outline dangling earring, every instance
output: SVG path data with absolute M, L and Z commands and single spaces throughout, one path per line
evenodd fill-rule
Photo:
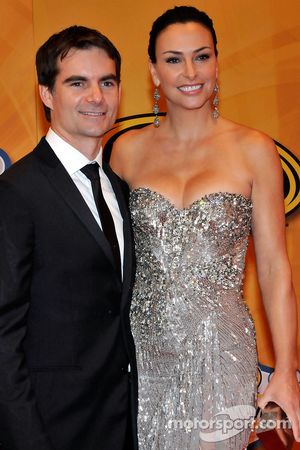
M 219 88 L 217 82 L 216 84 L 213 91 L 215 94 L 214 98 L 212 104 L 213 102 L 213 106 L 212 117 L 217 120 L 220 115 L 220 113 L 218 109 L 219 101 L 219 95 L 218 97 Z
M 158 87 L 155 87 L 154 93 L 153 98 L 154 96 L 154 101 L 153 112 L 155 116 L 153 124 L 154 124 L 154 127 L 158 128 L 160 125 L 160 121 L 158 116 L 159 110 L 159 106 L 158 102 L 160 99 L 160 93 Z

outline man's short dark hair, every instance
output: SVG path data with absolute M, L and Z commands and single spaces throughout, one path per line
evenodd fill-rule
M 58 72 L 58 59 L 63 60 L 72 48 L 84 50 L 92 47 L 96 47 L 105 51 L 110 58 L 115 62 L 117 82 L 120 82 L 121 61 L 121 57 L 118 51 L 111 41 L 107 37 L 96 30 L 81 26 L 74 25 L 59 32 L 51 36 L 38 50 L 36 56 L 36 66 L 38 81 L 39 84 L 47 87 L 52 92 Z M 48 121 L 51 119 L 50 110 L 45 104 L 44 106 L 45 114 Z

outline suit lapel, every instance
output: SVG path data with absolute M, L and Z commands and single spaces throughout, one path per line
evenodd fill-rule
M 133 241 L 132 234 L 129 211 L 124 192 L 122 190 L 121 183 L 123 183 L 111 169 L 107 163 L 103 162 L 103 169 L 108 177 L 111 183 L 117 199 L 122 217 L 123 217 L 124 250 L 123 275 L 123 299 L 124 301 L 127 297 L 128 292 L 131 286 L 132 279 L 133 263 Z M 123 302 L 124 307 L 126 302 Z
M 43 138 L 36 148 L 36 155 L 39 159 L 41 169 L 55 190 L 59 193 L 66 203 L 73 211 L 77 217 L 84 225 L 102 249 L 113 266 L 114 266 L 113 256 L 109 245 L 102 231 L 93 216 L 87 205 L 73 181 L 45 139 Z

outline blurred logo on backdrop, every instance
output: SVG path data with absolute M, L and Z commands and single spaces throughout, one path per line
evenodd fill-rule
M 285 207 L 286 216 L 290 214 L 300 207 L 300 162 L 294 154 L 280 143 L 276 141 L 274 141 L 281 159 L 281 163 L 284 171 L 284 185 Z M 109 160 L 113 143 L 120 135 L 132 129 L 141 128 L 152 123 L 153 123 L 154 114 L 151 113 L 147 114 L 140 114 L 117 119 L 115 125 L 106 135 L 104 150 L 104 157 L 107 162 Z M 164 116 L 166 113 L 159 113 L 160 116 Z
M 0 148 L 0 175 L 11 165 L 11 161 L 8 155 L 4 150 Z
M 300 162 L 298 158 L 289 150 L 280 143 L 276 141 L 274 141 L 280 156 L 284 174 L 284 184 L 285 206 L 285 210 L 287 215 L 295 211 L 300 205 Z

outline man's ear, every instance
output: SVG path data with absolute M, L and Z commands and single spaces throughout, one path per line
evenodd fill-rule
M 45 106 L 52 110 L 53 108 L 53 96 L 48 87 L 43 85 L 40 85 L 38 86 L 39 90 L 39 94 L 42 101 Z
M 160 83 L 160 81 L 157 73 L 155 64 L 150 60 L 148 62 L 150 72 L 152 79 L 153 82 L 156 87 L 159 87 Z
M 122 89 L 121 86 L 121 82 L 119 82 L 118 89 L 118 96 L 119 102 L 120 104 L 121 96 Z

